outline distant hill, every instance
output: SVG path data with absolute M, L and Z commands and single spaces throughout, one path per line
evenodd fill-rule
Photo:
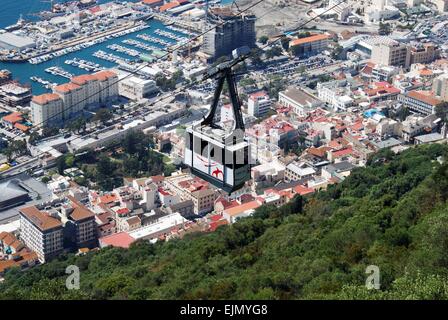
M 365 168 L 358 168 L 342 183 L 305 199 L 299 198 L 280 208 L 265 206 L 258 209 L 253 217 L 243 219 L 232 225 L 220 227 L 216 232 L 208 234 L 192 234 L 183 239 L 154 245 L 138 242 L 129 249 L 108 248 L 79 257 L 71 255 L 24 272 L 12 270 L 6 274 L 4 283 L 0 284 L 0 299 L 110 299 L 114 298 L 135 299 L 363 299 L 448 299 L 448 210 L 446 203 L 448 196 L 448 165 L 442 161 L 448 152 L 448 146 L 436 144 L 409 149 L 398 156 L 387 150 L 374 155 Z M 65 290 L 65 267 L 71 264 L 79 266 L 81 273 L 81 290 Z M 367 290 L 364 284 L 368 275 L 364 272 L 369 264 L 380 268 L 380 290 Z

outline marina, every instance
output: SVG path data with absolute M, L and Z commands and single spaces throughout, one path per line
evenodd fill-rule
M 99 16 L 96 20 L 98 35 L 95 28 L 84 27 L 82 33 L 87 40 L 80 38 L 68 38 L 57 45 L 57 41 L 48 42 L 44 37 L 42 42 L 38 42 L 36 48 L 30 48 L 23 51 L 28 57 L 24 63 L 17 63 L 0 61 L 0 69 L 14 69 L 13 75 L 14 79 L 32 88 L 33 94 L 37 95 L 50 91 L 52 85 L 60 84 L 68 80 L 59 72 L 46 72 L 50 67 L 59 66 L 64 66 L 65 75 L 78 75 L 116 67 L 124 64 L 129 71 L 132 67 L 132 61 L 140 58 L 147 62 L 153 62 L 162 57 L 166 57 L 166 50 L 174 45 L 179 45 L 198 32 L 192 26 L 184 24 L 180 21 L 158 13 L 150 14 L 142 12 L 141 16 L 134 19 L 126 18 L 130 24 L 117 24 L 122 30 L 111 29 L 106 25 L 113 25 L 117 19 L 103 18 Z M 27 26 L 40 20 L 37 16 L 30 14 L 50 9 L 50 4 L 39 0 L 32 0 L 21 2 L 10 0 L 1 1 L 8 10 L 8 15 L 4 15 L 5 10 L 0 11 L 0 28 L 7 29 L 27 36 Z M 98 5 L 116 3 L 109 0 L 98 0 Z M 117 51 L 118 45 L 128 50 L 121 52 Z M 32 36 L 39 36 L 38 31 L 32 31 Z M 65 16 L 56 18 L 62 20 Z M 15 13 L 10 9 L 14 7 Z M 19 18 L 23 13 L 23 19 Z M 52 52 L 46 52 L 51 48 Z M 14 53 L 10 54 L 11 59 Z M 139 2 L 133 0 L 129 2 Z
M 67 79 L 71 79 L 74 75 L 59 67 L 55 66 L 44 69 L 46 70 L 45 71 L 45 72 L 62 77 L 66 78 Z
M 108 49 L 121 53 L 123 53 L 133 57 L 137 57 L 141 55 L 142 53 L 139 51 L 134 49 L 130 49 L 120 45 L 116 44 L 112 44 L 107 46 Z
M 160 50 L 161 49 L 155 46 L 146 44 L 137 40 L 131 39 L 126 39 L 121 42 L 123 43 L 141 49 L 148 51 Z
M 131 61 L 130 59 L 124 58 L 120 58 L 120 57 L 110 53 L 105 52 L 101 50 L 94 52 L 93 56 L 99 59 L 100 59 L 118 64 L 125 63 L 130 63 Z
M 73 60 L 66 60 L 64 63 L 78 68 L 89 72 L 96 72 L 106 69 L 100 65 L 100 64 L 89 61 L 83 60 L 84 59 L 79 59 L 75 57 Z
M 136 37 L 146 41 L 154 43 L 159 44 L 165 47 L 172 45 L 173 43 L 167 41 L 156 37 L 145 34 L 140 34 Z
M 179 36 L 173 33 L 166 31 L 164 31 L 160 29 L 156 29 L 154 32 L 155 34 L 168 38 L 172 40 L 178 41 L 182 41 L 186 39 L 186 37 L 184 36 Z

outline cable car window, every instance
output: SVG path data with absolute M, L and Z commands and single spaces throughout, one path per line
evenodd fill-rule
M 227 150 L 225 150 L 225 166 L 230 169 L 233 169 L 233 153 L 231 151 Z
M 194 141 L 193 147 L 194 149 L 194 153 L 201 155 L 202 154 L 201 151 L 202 151 L 201 148 L 201 139 L 199 137 L 195 136 L 193 137 Z
M 221 147 L 211 144 L 210 147 L 210 158 L 215 162 L 220 163 L 218 164 L 223 164 L 222 160 L 222 153 L 223 155 L 222 149 Z
M 186 140 L 186 148 L 190 150 L 192 150 L 193 146 L 193 134 L 191 133 L 187 133 Z
M 243 167 L 248 165 L 249 160 L 248 157 L 248 148 L 247 146 L 243 148 L 245 149 L 240 149 L 235 152 L 234 155 L 234 168 L 235 170 Z

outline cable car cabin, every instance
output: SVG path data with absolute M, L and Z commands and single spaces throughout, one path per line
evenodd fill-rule
M 196 124 L 186 130 L 186 145 L 184 157 L 184 163 L 191 168 L 192 173 L 196 175 L 229 193 L 239 189 L 249 180 L 251 171 L 249 157 L 249 144 L 244 138 L 244 132 L 239 131 L 235 131 L 230 134 L 221 128 L 213 128 L 199 124 Z
M 184 163 L 190 167 L 193 174 L 198 176 L 229 193 L 239 189 L 250 179 L 250 173 L 249 144 L 244 137 L 244 126 L 242 113 L 236 85 L 232 71 L 232 67 L 245 59 L 251 50 L 247 47 L 242 47 L 231 52 L 235 60 L 221 63 L 207 72 L 208 77 L 213 77 L 217 79 L 213 100 L 208 114 L 201 122 L 194 125 L 186 130 L 186 142 Z M 227 82 L 231 102 L 233 110 L 234 122 L 233 128 L 229 132 L 224 129 L 215 123 L 215 115 L 217 111 L 220 96 L 225 82 Z

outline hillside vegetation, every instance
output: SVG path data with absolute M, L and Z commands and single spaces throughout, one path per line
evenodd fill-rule
M 444 161 L 448 146 L 437 144 L 410 149 L 398 155 L 385 150 L 372 157 L 366 168 L 358 168 L 342 183 L 305 199 L 299 198 L 280 208 L 265 206 L 258 209 L 253 217 L 243 219 L 230 226 L 225 226 L 210 234 L 193 234 L 183 239 L 153 245 L 140 241 L 128 249 L 108 248 L 79 257 L 69 255 L 25 272 L 10 270 L 0 286 L 0 299 L 70 299 L 74 298 L 91 299 L 444 299 L 448 298 L 448 210 L 446 203 L 448 196 L 448 166 Z M 71 264 L 79 266 L 81 273 L 81 290 L 65 290 L 65 267 Z M 368 265 L 377 265 L 380 269 L 381 290 L 367 290 L 365 286 L 366 276 L 365 270 Z

